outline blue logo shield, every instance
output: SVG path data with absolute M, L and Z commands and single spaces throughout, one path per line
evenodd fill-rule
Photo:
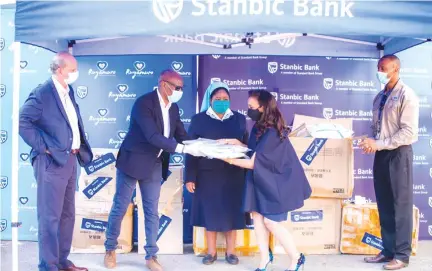
M 0 51 L 2 51 L 4 49 L 5 45 L 5 39 L 4 38 L 0 38 Z
M 0 98 L 4 96 L 6 93 L 6 86 L 4 84 L 0 84 Z
M 3 130 L 1 130 L 0 133 L 0 143 L 2 144 L 6 142 L 8 138 L 8 134 L 7 131 Z
M 0 176 L 0 189 L 3 189 L 7 187 L 8 185 L 8 177 L 6 176 Z
M 0 232 L 4 232 L 2 231 L 6 230 L 7 226 L 7 220 L 5 219 L 1 219 L 0 222 Z
M 77 96 L 82 99 L 84 99 L 88 94 L 88 88 L 85 86 L 78 86 L 77 89 Z

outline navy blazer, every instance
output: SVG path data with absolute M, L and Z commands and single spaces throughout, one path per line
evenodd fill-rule
M 162 178 L 166 179 L 169 165 L 170 153 L 174 153 L 178 142 L 180 143 L 189 138 L 180 117 L 178 104 L 173 103 L 169 110 L 170 124 L 170 134 L 168 139 L 163 134 L 163 120 L 161 107 L 157 91 L 153 91 L 138 98 L 134 104 L 131 113 L 129 130 L 119 150 L 116 167 L 126 174 L 138 180 L 145 179 L 150 176 L 158 157 L 160 150 L 163 150 L 161 157 L 163 164 Z
M 66 113 L 52 79 L 51 78 L 44 83 L 41 84 L 32 91 L 21 108 L 19 118 L 19 133 L 23 140 L 32 148 L 31 153 L 31 162 L 38 154 L 44 154 L 48 149 L 53 159 L 58 165 L 62 166 L 66 164 L 70 155 L 72 144 L 72 130 Z M 73 88 L 69 85 L 69 95 L 75 108 L 77 114 L 80 134 L 81 145 L 77 156 L 79 164 L 82 166 L 89 164 L 93 159 L 93 155 L 89 144 L 85 136 L 84 127 L 79 108 L 75 100 Z

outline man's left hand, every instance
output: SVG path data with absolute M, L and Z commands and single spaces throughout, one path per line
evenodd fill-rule
M 367 138 L 363 140 L 362 140 L 359 145 L 363 150 L 364 153 L 369 154 L 376 152 L 378 148 L 375 140 L 371 138 Z

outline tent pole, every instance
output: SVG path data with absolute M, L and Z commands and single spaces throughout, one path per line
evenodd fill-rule
M 12 271 L 19 271 L 18 262 L 18 228 L 20 225 L 18 216 L 18 212 L 19 172 L 18 156 L 19 150 L 19 120 L 20 78 L 21 70 L 20 66 L 21 46 L 20 42 L 14 42 L 13 47 L 14 64 L 13 69 L 13 83 L 12 106 L 12 131 L 11 135 L 12 141 L 12 147 L 11 162 L 12 166 L 11 179 L 11 220 L 12 242 Z
M 376 46 L 376 43 L 357 40 L 336 37 L 323 35 L 311 34 L 307 34 L 307 36 L 312 37 L 324 39 L 339 41 L 350 43 L 359 44 L 365 45 Z
M 199 111 L 199 99 L 198 88 L 199 84 L 198 86 L 199 80 L 198 76 L 199 74 L 199 55 L 196 55 L 196 87 L 197 85 L 196 91 L 197 89 L 196 94 L 196 112 L 194 113 L 198 113 Z

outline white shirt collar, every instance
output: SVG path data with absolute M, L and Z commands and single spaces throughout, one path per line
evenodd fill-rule
M 206 112 L 207 115 L 214 119 L 216 119 L 222 121 L 229 119 L 230 117 L 234 115 L 234 113 L 229 109 L 227 110 L 221 120 L 221 118 L 220 118 L 212 108 L 213 107 L 209 107 Z
M 54 75 L 52 75 L 52 79 L 56 89 L 59 93 L 60 94 L 64 95 L 68 94 L 70 89 L 69 90 L 69 86 L 68 85 L 67 89 L 63 87 L 63 85 L 56 79 Z
M 167 109 L 167 110 L 171 107 L 172 103 L 170 102 L 167 103 L 169 104 L 165 105 L 165 102 L 160 94 L 159 90 L 157 87 L 155 91 L 157 92 L 157 93 L 162 110 L 163 109 Z

